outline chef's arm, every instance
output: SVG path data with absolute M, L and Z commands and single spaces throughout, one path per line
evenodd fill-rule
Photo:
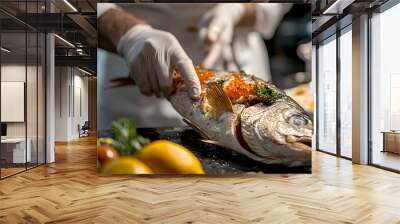
M 242 3 L 244 8 L 243 13 L 239 21 L 236 25 L 237 28 L 244 27 L 248 28 L 252 27 L 258 32 L 262 34 L 264 38 L 269 39 L 274 35 L 275 31 L 283 17 L 291 8 L 292 4 L 288 3 L 284 4 L 280 3 Z
M 287 13 L 291 7 L 291 4 L 261 3 L 221 3 L 214 7 L 203 16 L 199 23 L 199 36 L 203 43 L 203 49 L 204 55 L 201 65 L 206 68 L 213 68 L 221 57 L 223 53 L 223 49 L 232 42 L 234 35 L 234 30 L 244 28 L 245 32 L 255 31 L 261 34 L 264 38 L 269 39 L 274 35 L 275 31 L 283 17 Z
M 237 25 L 239 27 L 254 27 L 254 26 L 256 23 L 256 17 L 255 8 L 256 8 L 254 3 L 242 3 L 243 5 L 244 11 L 242 16 Z
M 117 7 L 116 5 L 108 3 L 109 4 L 98 4 L 98 27 L 100 39 L 99 43 L 99 47 L 112 49 L 124 58 L 130 70 L 130 76 L 135 82 L 137 86 L 144 95 L 155 95 L 158 97 L 169 97 L 174 89 L 173 82 L 175 70 L 179 73 L 184 83 L 190 97 L 195 100 L 199 99 L 201 91 L 201 86 L 192 62 L 176 38 L 170 33 L 152 28 L 141 19 Z
M 99 34 L 98 47 L 116 53 L 116 47 L 118 42 L 125 33 L 131 28 L 136 25 L 141 24 L 145 24 L 145 21 L 131 14 L 124 11 L 113 3 L 103 3 L 98 5 L 98 12 L 97 16 L 98 20 L 98 30 Z
M 264 38 L 268 39 L 272 38 L 276 30 L 285 14 L 292 8 L 292 4 L 288 3 L 258 3 L 254 5 L 253 10 L 255 19 L 254 20 L 254 29 L 261 34 Z

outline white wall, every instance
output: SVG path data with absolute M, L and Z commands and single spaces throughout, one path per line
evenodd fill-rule
M 13 64 L 6 64 L 1 66 L 1 81 L 11 81 L 26 82 L 25 77 L 26 75 L 26 68 L 27 70 L 28 77 L 31 73 L 36 75 L 36 67 L 32 66 L 27 66 L 27 68 L 23 65 Z M 25 122 L 7 122 L 7 137 L 25 137 Z M 36 89 L 28 88 L 27 97 L 28 97 L 27 102 L 29 103 L 34 101 L 34 97 L 36 100 Z M 35 120 L 36 124 L 36 114 L 27 113 L 28 122 Z M 31 78 L 28 83 L 36 85 L 36 80 L 33 84 Z M 29 106 L 36 107 L 36 103 Z M 1 110 L 7 110 L 7 108 L 1 108 Z M 32 125 L 28 125 L 28 128 L 34 126 Z M 32 92 L 28 90 L 34 91 Z
M 3 108 L 1 111 L 1 122 L 24 122 L 25 118 L 24 117 L 25 87 L 25 82 L 7 82 L 1 81 L 1 108 Z
M 55 123 L 56 127 L 55 136 L 55 141 L 70 141 L 79 138 L 78 125 L 83 125 L 85 121 L 88 121 L 88 78 L 81 72 L 75 68 L 69 67 L 56 67 L 56 77 L 55 108 Z
M 26 82 L 25 78 L 26 70 L 25 64 L 23 65 L 14 64 L 10 64 L 8 65 L 2 65 L 1 68 L 1 81 L 11 81 Z M 10 122 L 12 123 L 7 123 L 7 137 L 25 137 L 25 123 L 23 122 Z M 5 110 L 8 108 L 1 108 L 1 110 Z M 28 67 L 28 70 L 32 69 Z
M 85 121 L 88 121 L 88 80 L 87 76 L 84 77 L 80 75 L 74 75 L 74 91 L 73 93 L 74 103 L 72 125 L 72 136 L 77 137 L 79 136 L 78 130 L 77 128 L 78 124 L 83 125 Z
M 1 68 L 1 77 L 2 81 L 20 81 L 25 82 L 25 64 L 23 65 L 13 64 L 10 64 L 6 65 L 2 65 Z M 28 68 L 29 70 L 29 65 Z
M 26 112 L 27 120 L 20 122 L 6 122 L 7 126 L 7 137 L 12 138 L 25 138 L 25 134 L 30 141 L 32 154 L 31 152 L 33 163 L 38 158 L 40 163 L 44 162 L 44 150 L 45 145 L 44 138 L 45 131 L 44 128 L 45 124 L 44 115 L 44 92 L 45 94 L 44 85 L 44 75 L 41 67 L 32 66 L 28 65 L 27 67 L 23 64 L 3 64 L 1 67 L 1 82 L 22 82 L 26 83 L 26 104 L 22 108 L 22 114 Z M 11 110 L 11 108 L 2 107 L 1 110 Z M 38 157 L 36 153 L 40 153 Z M 7 96 L 2 95 L 2 98 Z
M 56 67 L 55 70 L 55 141 L 67 141 L 69 137 L 68 138 L 69 129 L 68 121 L 69 113 L 69 94 L 68 96 L 69 90 L 70 78 L 69 73 L 69 69 L 66 67 Z

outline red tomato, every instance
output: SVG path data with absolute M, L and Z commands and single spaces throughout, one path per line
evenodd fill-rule
M 112 147 L 108 145 L 103 144 L 99 146 L 98 146 L 97 150 L 98 162 L 99 160 L 100 164 L 104 164 L 106 162 L 110 160 L 114 160 L 120 157 L 117 151 Z

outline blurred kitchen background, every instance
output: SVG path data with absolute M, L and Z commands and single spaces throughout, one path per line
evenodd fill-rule
M 303 83 L 307 83 L 311 81 L 310 61 L 311 57 L 311 4 L 294 4 L 290 11 L 285 15 L 273 38 L 269 40 L 265 40 L 270 59 L 270 66 L 273 83 L 283 89 L 291 88 Z

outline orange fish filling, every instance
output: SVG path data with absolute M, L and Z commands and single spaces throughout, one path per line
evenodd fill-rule
M 245 97 L 256 94 L 255 93 L 254 87 L 254 84 L 250 84 L 246 83 L 239 73 L 238 74 L 234 74 L 234 78 L 230 81 L 228 85 L 224 87 L 224 91 L 232 101 L 235 101 L 241 98 L 242 96 Z M 215 76 L 215 72 L 205 69 L 201 69 L 200 66 L 195 66 L 195 70 L 201 84 L 203 84 L 210 78 Z
M 254 85 L 246 83 L 244 79 L 238 74 L 234 74 L 234 79 L 230 81 L 228 85 L 224 87 L 224 90 L 227 94 L 229 98 L 233 101 L 235 101 L 239 99 L 243 96 L 246 97 L 255 93 L 254 90 Z
M 215 76 L 215 72 L 211 71 L 204 69 L 206 70 L 201 69 L 200 66 L 195 66 L 195 70 L 201 84 L 204 84 L 206 80 L 207 80 L 212 77 Z

